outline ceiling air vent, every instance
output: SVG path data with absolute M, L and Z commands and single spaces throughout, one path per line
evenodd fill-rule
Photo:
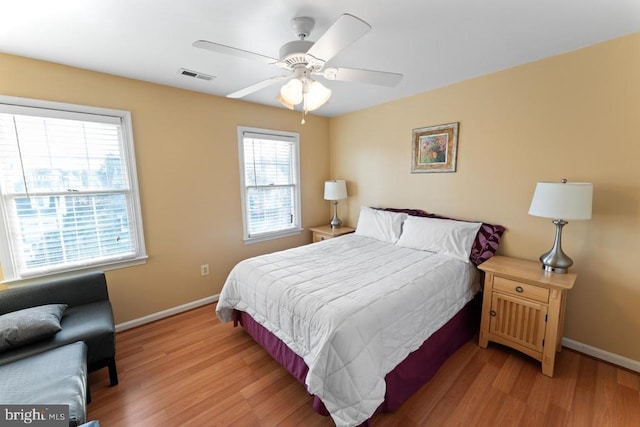
M 202 73 L 182 68 L 178 69 L 178 74 L 185 76 L 199 79 L 207 81 L 211 81 L 211 80 L 215 79 L 215 77 Z

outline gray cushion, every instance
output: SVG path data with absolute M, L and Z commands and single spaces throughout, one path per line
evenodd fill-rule
M 16 311 L 0 316 L 0 351 L 5 351 L 12 348 L 18 347 L 38 341 L 52 336 L 62 329 L 60 324 L 60 320 L 67 306 L 66 304 L 49 304 Z
M 13 362 L 0 367 L 0 404 L 42 405 L 53 404 L 64 404 L 69 406 L 70 425 L 84 423 L 86 418 L 87 369 L 86 362 L 86 345 L 80 341 Z M 29 424 L 34 426 L 39 423 Z

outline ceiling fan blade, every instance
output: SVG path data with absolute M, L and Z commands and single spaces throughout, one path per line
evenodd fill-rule
M 241 98 L 245 96 L 265 88 L 280 81 L 290 78 L 293 75 L 283 75 L 279 76 L 275 76 L 252 85 L 234 92 L 227 95 L 228 98 Z
M 225 54 L 243 58 L 261 61 L 270 64 L 276 63 L 277 59 L 267 56 L 244 50 L 220 44 L 204 40 L 198 40 L 191 44 L 195 47 L 208 50 L 213 52 Z
M 329 80 L 346 81 L 366 83 L 391 87 L 397 85 L 403 77 L 403 74 L 378 71 L 349 68 L 342 68 L 329 68 L 320 73 L 319 73 Z
M 349 14 L 344 14 L 339 17 L 319 39 L 314 44 L 307 53 L 315 58 L 327 62 L 342 50 L 371 30 L 371 26 L 361 19 Z

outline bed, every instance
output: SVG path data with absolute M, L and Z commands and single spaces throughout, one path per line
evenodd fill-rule
M 221 320 L 239 323 L 314 395 L 314 408 L 317 412 L 330 415 L 338 426 L 355 426 L 364 423 L 377 411 L 393 410 L 432 376 L 449 355 L 473 336 L 480 322 L 474 308 L 480 281 L 479 272 L 469 258 L 486 224 L 454 221 L 438 218 L 417 218 L 416 211 L 394 212 L 363 208 L 354 234 L 245 260 L 235 265 L 224 285 L 215 311 Z M 487 238 L 477 254 L 495 253 L 500 235 Z

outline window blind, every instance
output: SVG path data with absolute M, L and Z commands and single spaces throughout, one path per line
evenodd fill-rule
M 121 117 L 69 112 L 55 109 L 33 108 L 0 104 L 0 186 L 4 229 L 8 244 L 2 260 L 3 269 L 7 278 L 23 278 L 137 258 L 144 256 L 144 247 L 135 182 L 135 171 L 128 156 L 127 140 Z
M 250 239 L 261 235 L 299 229 L 299 201 L 297 147 L 297 138 L 293 136 L 261 132 L 245 132 L 241 132 L 241 151 L 243 178 L 245 231 L 246 237 Z

